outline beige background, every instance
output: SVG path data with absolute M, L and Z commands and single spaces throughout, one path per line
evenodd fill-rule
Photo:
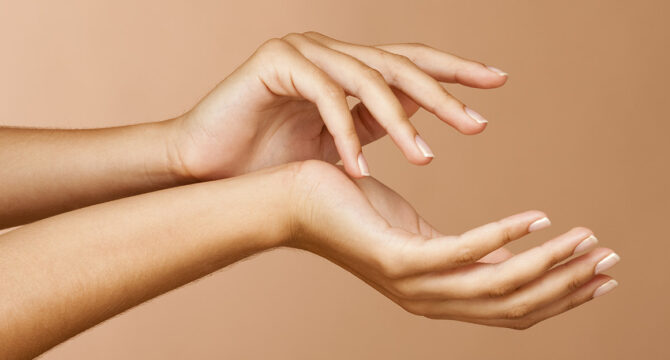
M 451 91 L 491 120 L 485 133 L 475 137 L 460 136 L 423 111 L 414 120 L 438 157 L 428 168 L 408 165 L 387 139 L 366 149 L 373 174 L 408 198 L 424 216 L 445 232 L 456 232 L 524 209 L 539 208 L 550 214 L 555 226 L 515 245 L 517 249 L 530 246 L 579 224 L 591 227 L 603 243 L 622 255 L 622 262 L 610 272 L 622 283 L 614 293 L 523 332 L 411 316 L 346 272 L 310 254 L 282 249 L 248 260 L 140 306 L 89 331 L 47 353 L 43 359 L 324 358 L 417 358 L 648 359 L 670 358 L 666 342 L 670 332 L 667 223 L 669 198 L 667 85 L 669 81 L 669 1 L 387 1 L 45 1 L 0 2 L 0 124 L 64 127 L 97 127 L 165 119 L 182 113 L 253 51 L 263 40 L 293 31 L 315 30 L 341 39 L 364 43 L 419 41 L 502 68 L 511 74 L 503 89 L 487 91 L 450 86 Z

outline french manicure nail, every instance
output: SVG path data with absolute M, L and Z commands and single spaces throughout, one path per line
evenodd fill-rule
M 364 157 L 362 153 L 362 152 L 358 154 L 358 159 L 357 159 L 360 172 L 361 172 L 361 175 L 366 176 L 370 176 L 370 175 L 367 162 Z
M 478 123 L 483 124 L 489 122 L 483 116 L 470 108 L 466 106 L 464 109 L 464 110 L 468 115 L 469 116 Z
M 425 157 L 430 158 L 434 158 L 434 155 L 430 148 L 424 140 L 418 135 L 416 135 L 415 140 L 417 146 Z
M 620 258 L 616 253 L 611 253 L 600 261 L 596 266 L 595 269 L 595 273 L 596 275 L 601 273 L 605 271 L 613 266 L 618 262 L 619 262 Z
M 590 250 L 596 246 L 598 242 L 597 238 L 593 235 L 591 235 L 585 239 L 577 245 L 573 252 L 573 254 L 584 252 L 588 250 Z
M 592 296 L 594 298 L 605 294 L 609 292 L 618 286 L 618 282 L 616 280 L 612 279 L 611 279 L 597 288 L 594 292 Z
M 550 220 L 546 217 L 544 217 L 540 219 L 535 221 L 529 225 L 528 230 L 529 232 L 533 232 L 538 230 L 543 229 L 551 225 L 551 224 Z
M 509 74 L 497 68 L 492 66 L 487 66 L 487 67 L 489 70 L 494 72 L 500 76 L 506 76 Z

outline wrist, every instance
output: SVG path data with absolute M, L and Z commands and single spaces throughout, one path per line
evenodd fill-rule
M 300 219 L 297 212 L 294 191 L 296 183 L 296 174 L 300 163 L 291 163 L 262 170 L 236 177 L 207 183 L 220 183 L 224 192 L 220 198 L 224 199 L 222 210 L 245 214 L 248 220 L 242 228 L 249 230 L 247 236 L 253 247 L 260 251 L 276 247 L 287 246 L 294 233 L 295 225 Z M 227 204 L 233 205 L 230 208 Z
M 151 124 L 161 132 L 160 138 L 163 142 L 162 145 L 164 153 L 162 165 L 166 172 L 177 181 L 183 183 L 191 183 L 198 182 L 202 180 L 194 173 L 185 158 L 186 138 L 187 133 L 185 129 L 188 114 L 184 114 L 175 118 L 158 122 Z

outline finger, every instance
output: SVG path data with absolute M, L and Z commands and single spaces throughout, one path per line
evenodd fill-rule
M 361 151 L 361 145 L 356 133 L 351 113 L 342 87 L 333 81 L 328 75 L 307 59 L 289 43 L 279 39 L 274 39 L 267 42 L 261 47 L 264 61 L 265 59 L 273 65 L 262 64 L 260 78 L 270 91 L 278 95 L 302 97 L 316 104 L 325 125 L 333 136 L 336 148 L 341 156 L 346 172 L 355 177 L 369 176 L 367 165 Z
M 382 75 L 376 70 L 371 68 L 360 61 L 346 54 L 328 48 L 303 35 L 293 33 L 283 37 L 297 49 L 309 60 L 325 72 L 336 82 L 349 93 L 360 99 L 372 116 L 385 130 L 410 162 L 417 164 L 425 164 L 431 161 L 432 153 L 423 142 L 419 142 L 417 132 L 407 116 L 402 106 Z M 419 146 L 424 146 L 422 150 Z
M 599 296 L 605 295 L 618 286 L 617 281 L 606 275 L 599 274 L 573 292 L 537 310 L 517 319 L 499 319 L 464 317 L 437 313 L 422 303 L 398 297 L 384 285 L 365 276 L 344 264 L 338 264 L 359 278 L 410 313 L 434 319 L 446 319 L 498 327 L 503 327 L 522 330 L 530 327 L 542 321 L 573 309 Z
M 360 102 L 353 107 L 352 113 L 361 144 L 365 145 L 374 141 L 386 135 L 386 131 L 372 115 L 366 107 L 364 103 Z M 391 88 L 391 89 L 402 106 L 408 118 L 418 111 L 419 105 L 408 96 L 401 91 L 395 88 Z
M 598 274 L 615 264 L 618 260 L 618 256 L 611 249 L 601 248 L 592 251 L 556 268 L 551 270 L 541 277 L 524 286 L 518 290 L 505 296 L 496 298 L 468 299 L 460 299 L 428 303 L 425 306 L 432 306 L 430 310 L 438 314 L 475 318 L 504 319 L 519 319 L 571 293 L 585 284 Z
M 441 51 L 427 45 L 416 43 L 410 43 L 406 44 L 386 44 L 374 46 L 386 51 L 404 56 L 408 58 L 424 71 L 431 76 L 439 81 L 453 83 L 459 83 L 467 86 L 479 88 L 495 88 L 503 85 L 507 81 L 508 74 L 501 70 L 484 64 Z
M 538 230 L 549 225 L 549 221 L 545 214 L 539 211 L 528 211 L 488 224 L 467 232 L 457 237 L 442 237 L 419 241 L 411 241 L 387 242 L 386 251 L 381 253 L 380 263 L 385 274 L 391 278 L 399 278 L 426 272 L 441 271 L 473 263 L 509 242 L 517 239 L 532 231 Z
M 575 253 L 593 249 L 597 244 L 597 240 L 589 229 L 583 228 L 575 228 L 570 231 L 542 244 L 496 264 L 482 264 L 474 268 L 459 268 L 452 271 L 432 273 L 398 280 L 396 286 L 408 293 L 412 293 L 415 298 L 433 299 L 470 298 L 485 296 L 496 297 L 508 294 L 534 279 L 538 278 L 555 265 L 571 256 Z
M 509 328 L 521 330 L 526 329 L 540 322 L 563 313 L 581 305 L 599 296 L 605 295 L 618 286 L 618 282 L 610 277 L 605 275 L 598 275 L 575 291 L 554 302 L 519 319 L 484 319 L 462 318 L 450 318 L 450 319 L 470 322 L 484 325 Z
M 488 254 L 479 260 L 479 262 L 486 263 L 499 263 L 508 259 L 515 255 L 514 253 L 504 248 L 500 248 Z
M 401 90 L 408 95 L 418 104 L 464 134 L 474 134 L 482 131 L 485 127 L 486 121 L 483 117 L 467 107 L 453 96 L 448 93 L 436 79 L 427 74 L 413 62 L 404 56 L 388 52 L 379 48 L 346 43 L 317 33 L 306 33 L 305 35 L 318 41 L 325 46 L 342 53 L 348 54 L 380 72 L 387 83 Z

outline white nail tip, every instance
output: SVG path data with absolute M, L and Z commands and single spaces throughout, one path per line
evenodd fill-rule
M 488 69 L 494 72 L 500 76 L 506 76 L 509 74 L 497 68 L 492 66 L 487 66 Z
M 529 225 L 528 230 L 529 232 L 533 232 L 538 230 L 543 229 L 551 225 L 551 221 L 546 217 L 544 217 L 540 219 L 535 221 Z
M 596 266 L 595 269 L 595 274 L 599 274 L 607 270 L 619 262 L 620 258 L 616 253 L 611 253 L 600 261 Z
M 598 287 L 594 292 L 592 297 L 594 298 L 605 294 L 609 292 L 618 286 L 618 282 L 616 280 L 612 279 Z
M 425 157 L 430 158 L 434 158 L 434 154 L 433 153 L 425 141 L 418 135 L 416 135 L 415 140 L 417 146 Z
M 468 107 L 465 107 L 464 111 L 466 112 L 468 116 L 469 116 L 478 123 L 482 124 L 487 123 L 488 123 L 488 120 L 487 120 L 480 114 Z
M 361 152 L 358 156 L 358 160 L 357 158 L 359 169 L 360 171 L 363 176 L 370 176 L 368 165 L 362 153 Z
M 598 242 L 597 238 L 593 235 L 591 235 L 578 244 L 576 248 L 574 249 L 573 254 L 584 252 L 593 248 Z

